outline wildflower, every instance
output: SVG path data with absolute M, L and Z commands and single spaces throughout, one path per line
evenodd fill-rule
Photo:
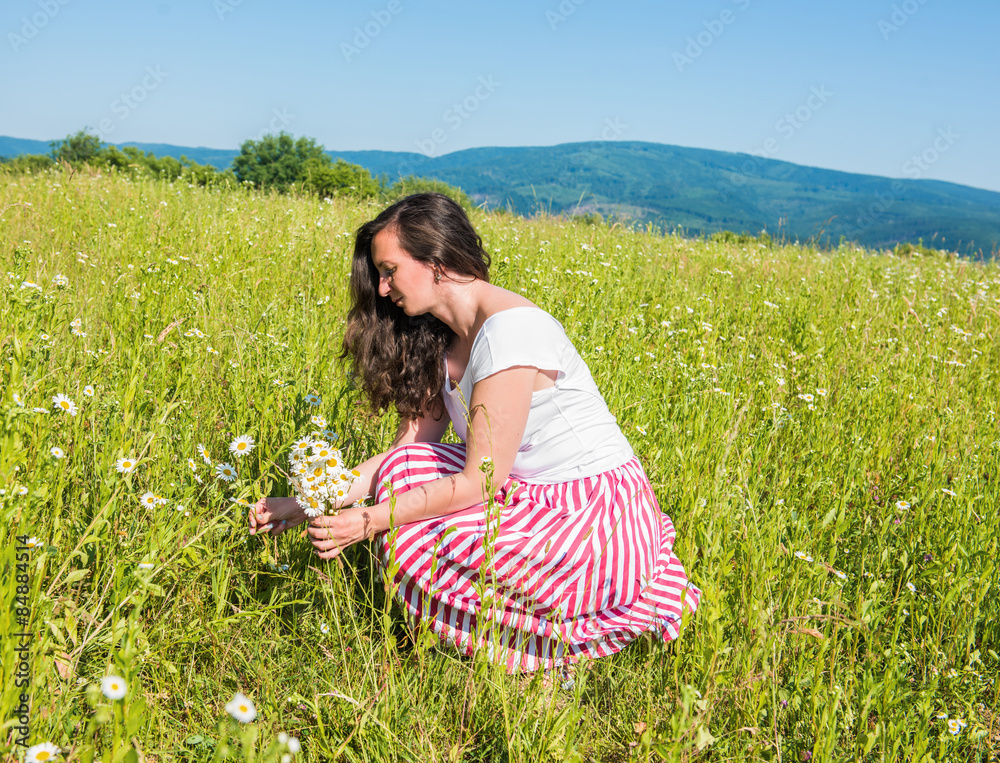
M 202 444 L 198 444 L 196 448 L 199 454 L 202 458 L 204 462 L 210 466 L 212 465 L 212 461 L 209 455 L 206 447 Z
M 836 577 L 842 580 L 846 580 L 848 575 L 842 571 L 834 569 L 832 572 Z
M 329 632 L 329 626 L 325 623 L 321 623 L 320 628 L 321 633 L 326 634 Z
M 809 555 L 804 552 L 800 551 L 796 551 L 793 555 L 797 558 L 808 562 L 812 562 L 813 558 Z
M 785 386 L 786 383 L 784 378 L 778 377 L 777 376 L 776 381 L 776 382 L 778 386 Z
M 22 396 L 17 393 L 13 393 L 13 399 L 16 405 L 21 406 L 19 407 L 24 407 L 24 402 Z
M 255 440 L 249 435 L 242 435 L 233 440 L 229 447 L 230 452 L 239 457 L 245 456 L 253 450 L 255 446 Z
M 33 537 L 28 538 L 24 545 L 28 548 L 33 548 L 41 544 L 40 540 L 35 536 L 31 536 Z M 26 488 L 24 492 L 27 492 Z
M 52 282 L 56 287 L 60 288 L 64 288 L 69 286 L 69 279 L 65 275 L 61 274 L 57 274 L 53 277 Z
M 40 333 L 39 338 L 43 341 L 49 341 L 51 337 L 46 333 Z
M 207 352 L 211 354 L 219 355 L 220 353 L 212 347 L 208 345 L 207 350 Z
M 823 388 L 817 388 L 816 393 L 822 397 L 825 397 L 828 393 L 827 389 Z
M 907 582 L 906 585 L 907 589 L 912 593 L 916 594 L 916 589 L 915 585 L 911 582 Z
M 20 496 L 24 496 L 28 494 L 28 488 L 24 486 L 18 486 L 14 489 L 14 493 Z
M 311 423 L 315 426 L 321 429 L 326 428 L 327 424 L 327 420 L 323 416 L 317 415 L 313 415 L 310 419 Z
M 225 706 L 225 710 L 235 719 L 243 723 L 248 723 L 253 721 L 257 715 L 256 709 L 252 701 L 241 692 L 237 692 L 229 703 Z
M 123 698 L 127 691 L 127 685 L 124 679 L 118 676 L 110 675 L 101 679 L 101 690 L 105 697 L 112 700 L 119 700 Z
M 906 511 L 911 507 L 910 503 L 904 500 L 900 500 L 896 502 L 897 509 Z
M 151 570 L 154 568 L 154 564 L 150 562 L 142 562 L 137 565 L 139 570 Z
M 288 749 L 290 753 L 295 754 L 299 752 L 301 748 L 299 740 L 295 737 L 289 737 L 286 743 Z
M 127 474 L 132 472 L 136 465 L 136 459 L 127 457 L 118 460 L 116 463 L 116 468 L 119 473 Z
M 140 504 L 149 509 L 151 509 L 155 507 L 157 503 L 157 496 L 153 493 L 148 491 L 140 497 Z
M 39 407 L 35 407 L 34 409 L 33 407 L 33 412 L 43 414 L 47 414 L 49 413 L 48 409 Z
M 42 287 L 34 282 L 26 281 L 22 281 L 20 288 L 21 290 L 28 289 L 33 289 L 41 291 Z
M 192 472 L 196 472 L 197 468 L 196 463 L 193 458 L 188 458 L 187 463 Z
M 56 756 L 60 755 L 60 748 L 49 742 L 45 742 L 28 748 L 25 757 L 25 763 L 33 763 L 53 760 Z
M 947 495 L 954 497 L 957 495 L 955 492 L 947 488 L 942 488 L 942 492 Z
M 95 392 L 94 387 L 90 385 L 86 385 L 83 390 L 83 394 L 88 397 L 93 397 Z
M 49 450 L 52 456 L 57 459 L 63 459 L 65 456 L 65 452 L 61 448 L 57 447 L 53 447 Z
M 314 394 L 309 394 L 304 397 L 305 402 L 312 406 L 316 407 L 321 404 L 321 398 Z
M 216 465 L 216 477 L 224 481 L 229 482 L 234 480 L 237 476 L 236 472 L 233 467 L 233 466 L 226 462 L 222 462 Z
M 967 724 L 963 719 L 952 718 L 947 722 L 949 733 L 955 736 L 961 733 Z
M 54 396 L 52 399 L 54 407 L 55 407 L 73 416 L 77 416 L 78 409 L 75 403 L 65 395 L 60 393 Z
M 814 396 L 808 393 L 798 394 L 798 398 L 803 400 L 807 402 L 811 402 L 814 400 Z

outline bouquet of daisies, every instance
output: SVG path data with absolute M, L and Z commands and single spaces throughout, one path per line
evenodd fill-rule
M 290 456 L 291 469 L 290 482 L 298 503 L 308 517 L 312 518 L 327 514 L 336 515 L 342 507 L 353 482 L 361 476 L 360 471 L 345 469 L 341 452 L 322 439 L 304 439 L 295 443 Z

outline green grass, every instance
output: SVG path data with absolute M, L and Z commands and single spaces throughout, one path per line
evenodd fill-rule
M 18 535 L 39 538 L 22 573 L 30 589 L 31 742 L 53 741 L 69 760 L 278 760 L 281 730 L 303 741 L 297 760 L 806 760 L 992 760 L 1000 756 L 1000 606 L 998 602 L 1000 271 L 995 263 L 677 238 L 594 225 L 476 213 L 473 220 L 494 257 L 494 281 L 523 294 L 558 317 L 585 359 L 678 528 L 677 553 L 704 594 L 700 609 L 669 646 L 642 639 L 613 657 L 576 666 L 572 691 L 544 686 L 540 676 L 509 676 L 482 660 L 457 657 L 424 636 L 410 637 L 379 580 L 368 545 L 352 546 L 341 564 L 319 561 L 296 532 L 276 539 L 247 538 L 243 502 L 284 491 L 288 446 L 316 411 L 328 417 L 350 462 L 390 442 L 395 422 L 367 413 L 339 360 L 353 231 L 378 207 L 56 172 L 34 176 L 0 174 L 0 246 L 5 274 L 0 303 L 0 480 L 4 570 L 14 570 Z M 3 720 L 16 709 L 16 575 L 5 573 L 0 586 Z M 223 709 L 237 690 L 251 697 L 259 713 L 255 722 L 239 727 Z M 233 483 L 217 480 L 195 450 L 198 444 L 239 471 Z M 125 700 L 109 702 L 96 687 L 109 672 L 128 679 Z M 258 447 L 239 461 L 226 447 L 239 434 L 252 434 Z M 62 392 L 80 408 L 77 417 L 53 410 L 51 398 Z M 116 472 L 115 461 L 128 455 L 140 459 L 131 475 Z M 139 503 L 147 490 L 167 500 L 149 509 Z M 954 737 L 940 713 L 968 724 Z M 318 409 L 304 402 L 310 392 L 323 396 Z

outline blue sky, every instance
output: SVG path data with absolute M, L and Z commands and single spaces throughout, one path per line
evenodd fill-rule
M 0 135 L 55 140 L 88 125 L 109 142 L 137 141 L 226 148 L 277 129 L 314 138 L 331 150 L 381 149 L 438 155 L 469 147 L 542 145 L 591 140 L 638 140 L 764 155 L 806 165 L 894 177 L 934 178 L 1000 191 L 1000 4 L 993 0 L 845 0 L 830 3 L 783 0 L 714 0 L 710 2 L 631 0 L 385 0 L 327 3 L 298 0 L 5 0 L 0 15 Z

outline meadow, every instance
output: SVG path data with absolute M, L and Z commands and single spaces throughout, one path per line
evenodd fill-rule
M 0 173 L 0 351 L 0 511 L 3 528 L 1 750 L 12 761 L 45 741 L 57 760 L 639 761 L 984 761 L 1000 759 L 1000 613 L 997 557 L 1000 534 L 1000 267 L 944 254 L 903 257 L 845 246 L 829 251 L 740 237 L 694 241 L 649 230 L 472 211 L 493 261 L 493 281 L 523 294 L 558 317 L 583 356 L 678 528 L 677 553 L 704 597 L 675 643 L 636 642 L 614 657 L 574 665 L 569 681 L 505 673 L 480 656 L 466 659 L 407 629 L 378 575 L 368 543 L 352 547 L 340 562 L 321 562 L 296 530 L 277 538 L 248 537 L 245 506 L 264 495 L 286 494 L 290 445 L 322 416 L 349 463 L 386 447 L 396 427 L 393 415 L 376 416 L 364 406 L 340 359 L 353 231 L 380 209 L 375 203 L 283 196 L 56 169 L 32 175 Z M 229 445 L 246 434 L 256 445 L 240 456 Z

